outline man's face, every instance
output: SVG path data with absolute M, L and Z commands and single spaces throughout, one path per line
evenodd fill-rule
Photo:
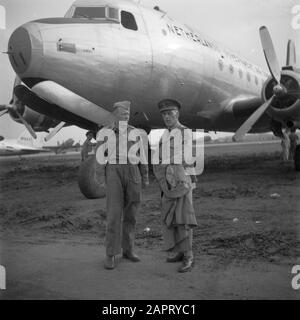
M 177 123 L 178 122 L 179 112 L 176 110 L 166 110 L 161 113 L 162 115 L 162 117 L 166 126 L 166 127 L 170 128 L 174 127 Z
M 89 141 L 92 140 L 93 136 L 90 132 L 88 135 L 87 133 L 87 138 Z
M 128 122 L 130 118 L 130 111 L 127 110 L 123 108 L 118 108 L 115 115 L 116 115 L 117 120 L 120 121 L 126 121 Z

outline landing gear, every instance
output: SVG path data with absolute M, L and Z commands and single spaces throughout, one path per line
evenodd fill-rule
M 81 163 L 79 171 L 78 181 L 79 187 L 82 193 L 86 198 L 91 199 L 96 199 L 105 197 L 106 193 L 105 188 L 105 169 L 104 165 L 100 165 L 96 160 L 95 154 L 91 155 L 85 160 Z
M 295 152 L 294 158 L 295 168 L 296 171 L 300 171 L 300 145 L 297 145 Z

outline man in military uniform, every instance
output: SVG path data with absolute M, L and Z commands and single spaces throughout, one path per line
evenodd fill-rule
M 110 127 L 115 133 L 116 140 L 115 143 L 115 148 L 112 153 L 108 149 L 108 154 L 107 163 L 105 168 L 107 211 L 106 248 L 106 257 L 104 265 L 106 269 L 114 269 L 115 265 L 115 256 L 121 253 L 121 248 L 123 251 L 123 257 L 131 261 L 137 262 L 141 259 L 134 253 L 134 247 L 136 216 L 140 209 L 142 183 L 144 186 L 149 184 L 148 175 L 148 165 L 144 164 L 132 164 L 128 158 L 128 151 L 135 142 L 128 140 L 128 136 L 131 130 L 136 129 L 128 124 L 130 113 L 130 101 L 122 101 L 114 104 L 113 109 L 113 113 L 117 121 Z M 125 129 L 127 131 L 127 145 L 126 152 L 119 150 L 126 146 L 123 144 L 119 145 L 119 140 L 126 135 L 124 131 L 124 123 L 126 124 Z
M 81 152 L 81 160 L 84 161 L 88 156 L 90 152 L 92 152 L 94 144 L 90 141 L 93 139 L 94 135 L 92 131 L 87 131 L 86 136 L 87 137 L 82 147 Z
M 290 145 L 290 153 L 289 158 L 290 160 L 294 160 L 296 150 L 297 146 L 297 142 L 299 139 L 298 134 L 297 136 L 296 129 L 294 128 L 292 128 L 290 134 L 289 133 Z
M 190 164 L 185 162 L 184 151 L 184 146 L 189 143 L 192 148 L 192 133 L 188 130 L 184 136 L 184 129 L 188 129 L 178 121 L 179 116 L 180 104 L 175 100 L 167 99 L 160 102 L 158 106 L 164 122 L 167 128 L 164 133 L 160 141 L 159 151 L 161 158 L 166 146 L 162 143 L 170 138 L 170 144 L 168 148 L 170 149 L 169 166 L 165 161 L 160 161 L 160 165 L 154 166 L 154 172 L 162 191 L 161 208 L 163 234 L 165 249 L 170 253 L 167 262 L 173 262 L 184 261 L 177 272 L 186 272 L 192 269 L 194 262 L 192 247 L 193 228 L 197 225 L 195 214 L 193 206 L 192 191 L 195 185 L 194 167 Z M 174 158 L 180 151 L 182 155 L 181 164 L 174 164 Z M 176 134 L 180 134 L 182 138 L 180 144 L 176 143 Z M 171 139 L 172 130 L 176 132 L 175 139 Z

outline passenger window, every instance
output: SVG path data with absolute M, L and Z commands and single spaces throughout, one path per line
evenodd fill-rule
M 229 67 L 230 73 L 234 74 L 232 73 L 234 73 L 234 69 L 233 65 L 230 65 Z
M 258 79 L 256 75 L 255 78 L 255 84 L 258 85 Z
M 239 75 L 241 79 L 243 77 L 243 73 L 241 69 L 239 69 Z
M 251 80 L 251 77 L 249 73 L 247 73 L 247 79 L 250 83 Z
M 121 14 L 121 22 L 124 28 L 137 31 L 138 29 L 134 16 L 130 13 L 125 11 L 122 11 Z

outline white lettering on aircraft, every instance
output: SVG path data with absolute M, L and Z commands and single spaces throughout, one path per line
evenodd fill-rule
M 257 73 L 262 75 L 267 76 L 267 74 L 257 67 L 233 54 L 226 51 L 221 50 L 214 44 L 212 42 L 202 38 L 197 34 L 193 32 L 184 29 L 175 25 L 171 25 L 167 23 L 167 26 L 169 33 L 175 35 L 179 37 L 184 37 L 189 40 L 195 42 L 199 43 L 204 46 L 210 48 L 215 51 L 221 54 L 223 58 L 227 58 L 233 60 L 234 62 L 242 64 L 245 67 Z

